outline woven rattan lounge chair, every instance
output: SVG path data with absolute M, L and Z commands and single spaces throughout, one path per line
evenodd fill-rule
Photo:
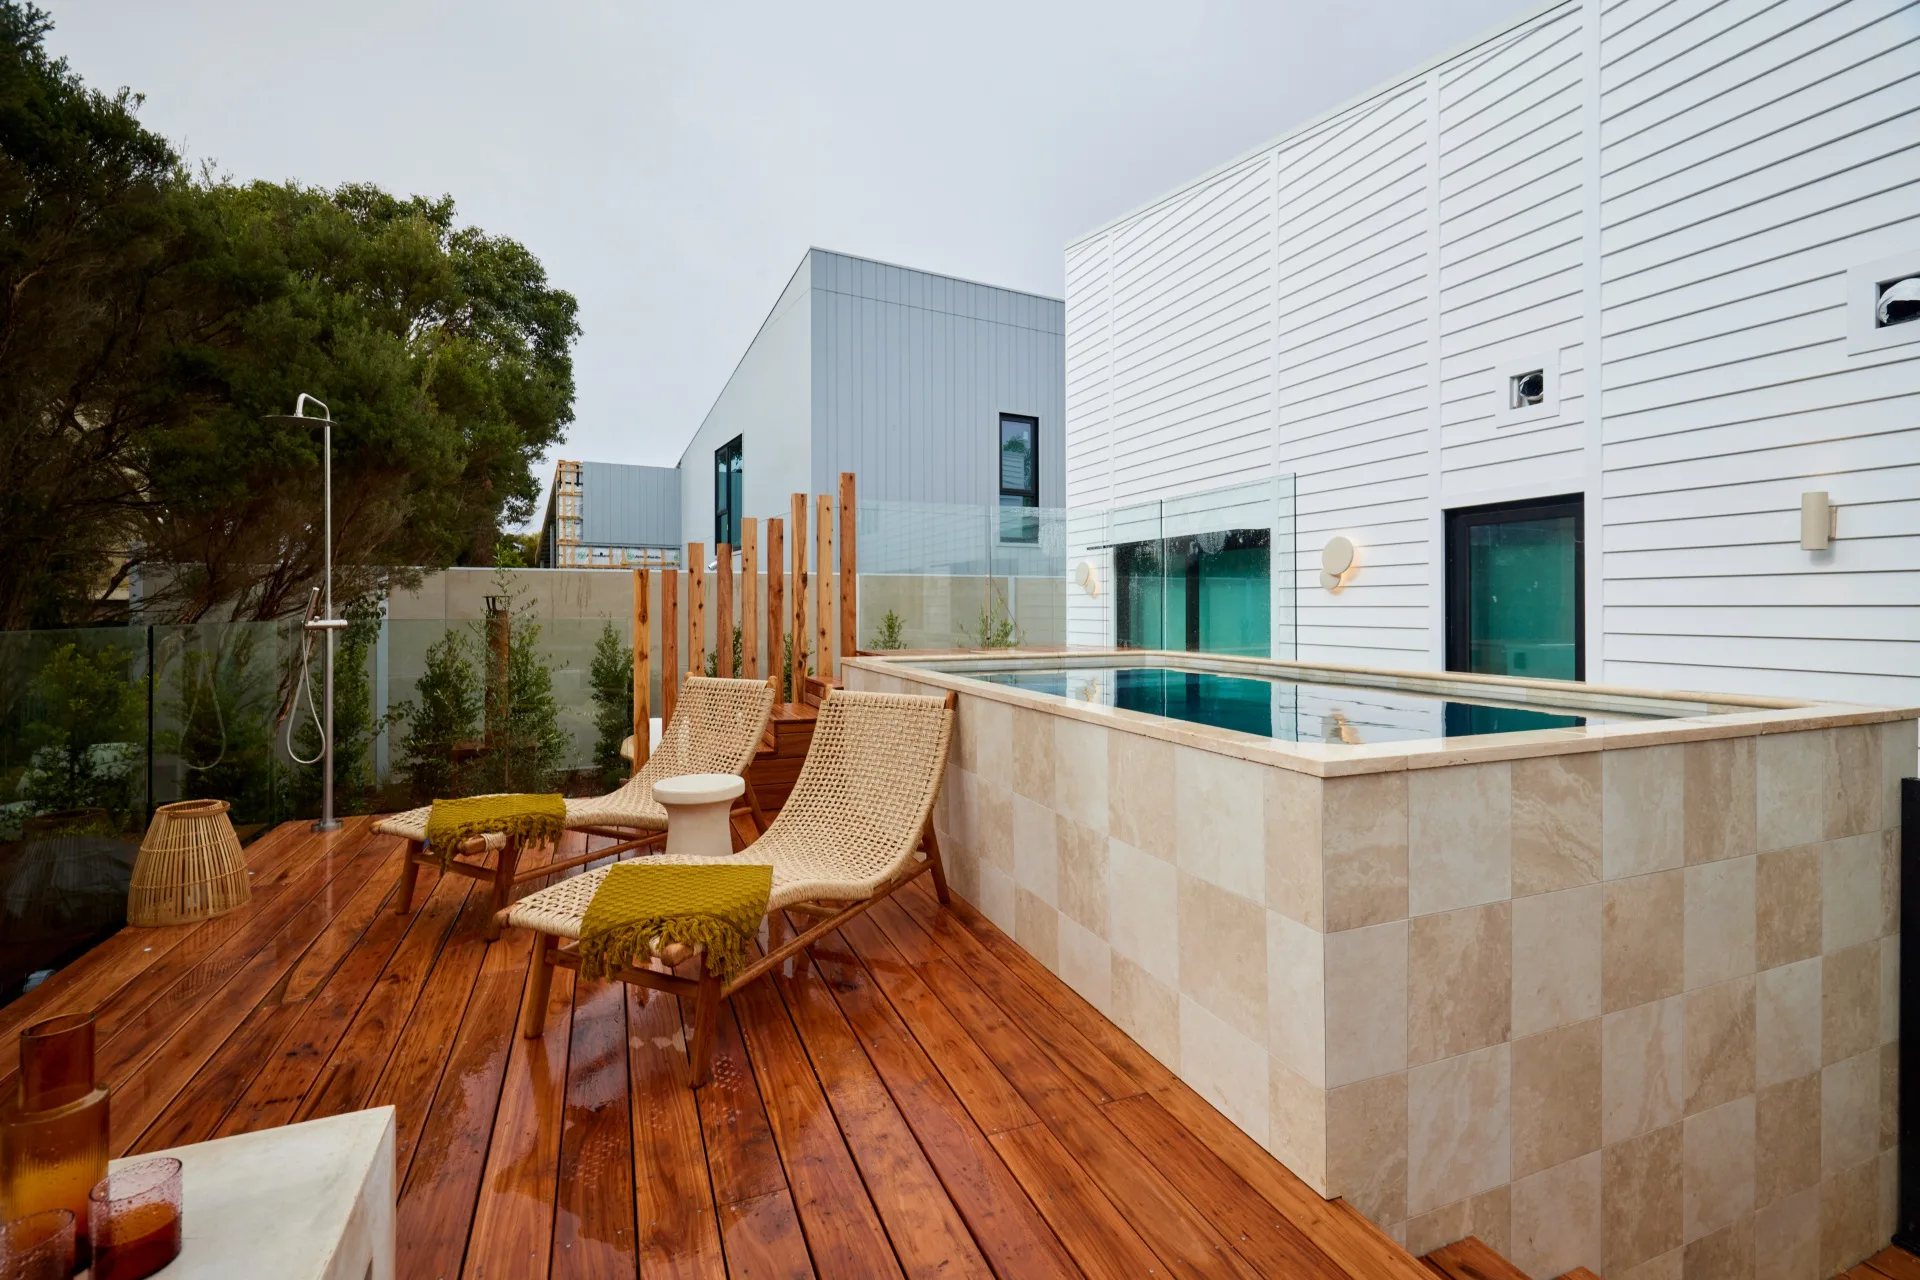
M 745 773 L 766 733 L 775 695 L 770 681 L 689 677 L 684 684 L 673 716 L 647 763 L 625 784 L 604 796 L 566 799 L 566 829 L 615 839 L 617 843 L 521 872 L 518 867 L 520 852 L 515 842 L 496 832 L 471 840 L 447 866 L 453 872 L 491 883 L 494 912 L 508 904 L 517 885 L 663 842 L 667 826 L 667 812 L 652 799 L 652 784 L 659 779 L 697 773 Z M 439 859 L 425 848 L 431 805 L 381 819 L 374 830 L 408 841 L 395 903 L 398 914 L 410 912 L 415 881 L 422 866 L 439 868 Z M 757 831 L 768 826 L 749 785 L 742 802 Z M 492 866 L 467 859 L 493 852 Z M 498 937 L 498 924 L 490 915 L 487 938 Z
M 767 952 L 727 983 L 707 971 L 703 956 L 677 945 L 655 950 L 652 968 L 623 967 L 616 976 L 632 984 L 695 998 L 694 1036 L 688 1051 L 690 1085 L 698 1088 L 708 1077 L 719 1002 L 925 872 L 932 874 L 938 900 L 948 902 L 948 890 L 929 814 L 945 770 L 953 718 L 953 695 L 944 698 L 833 691 L 823 704 L 808 753 L 789 799 L 758 840 L 729 861 L 771 864 L 772 880 L 769 908 L 775 939 L 783 910 L 817 921 Z M 579 968 L 577 944 L 588 905 L 608 869 L 602 868 L 535 892 L 496 914 L 496 923 L 533 930 L 539 940 L 522 1019 L 529 1039 L 542 1035 L 552 967 Z M 720 859 L 665 855 L 664 862 L 696 864 Z M 695 977 L 680 977 L 671 969 L 690 960 L 698 966 Z

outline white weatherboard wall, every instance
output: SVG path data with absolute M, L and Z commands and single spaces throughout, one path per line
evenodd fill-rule
M 1709 3 L 1704 0 L 1567 0 L 1544 8 L 1079 240 L 1067 248 L 1067 504 L 1086 508 L 1177 495 L 1274 472 L 1296 475 L 1299 658 L 1429 668 L 1444 666 L 1443 510 L 1489 501 L 1585 494 L 1589 680 L 1904 704 L 1920 703 L 1920 340 L 1859 352 L 1848 346 L 1847 272 L 1905 254 L 1920 272 L 1920 5 L 1884 0 Z M 1556 374 L 1553 411 L 1522 421 L 1499 412 L 1502 368 L 1537 356 Z M 1841 534 L 1827 553 L 1798 547 L 1800 493 L 1830 492 Z M 1316 585 L 1320 547 L 1338 532 L 1359 546 L 1358 570 L 1337 596 Z M 1072 640 L 1099 644 L 1098 610 L 1081 609 Z

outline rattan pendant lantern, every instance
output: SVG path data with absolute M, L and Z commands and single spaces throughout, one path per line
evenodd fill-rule
M 228 814 L 230 806 L 226 800 L 207 799 L 182 801 L 159 806 L 140 849 L 130 880 L 127 917 L 130 925 L 151 926 L 190 923 L 218 916 L 250 901 L 250 883 L 244 856 Z

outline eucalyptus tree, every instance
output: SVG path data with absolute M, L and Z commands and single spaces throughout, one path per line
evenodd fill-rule
M 174 149 L 138 121 L 139 96 L 96 92 L 43 47 L 51 20 L 32 5 L 0 0 L 0 629 L 104 619 L 125 608 L 113 600 L 132 581 L 152 617 L 273 619 L 299 610 L 320 566 L 318 434 L 266 417 L 285 414 L 301 390 L 325 400 L 333 411 L 337 590 L 350 597 L 419 567 L 492 563 L 504 529 L 528 520 L 540 488 L 532 467 L 571 422 L 577 305 L 522 244 L 460 223 L 452 198 L 397 197 L 365 183 L 327 190 L 294 183 L 239 182 L 188 169 Z

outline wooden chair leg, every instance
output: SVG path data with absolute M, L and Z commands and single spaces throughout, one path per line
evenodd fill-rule
M 522 1017 L 525 1038 L 538 1039 L 543 1035 L 546 1012 L 553 969 L 551 957 L 558 940 L 551 934 L 535 933 L 536 943 L 526 990 Z
M 396 914 L 404 916 L 410 911 L 420 865 L 416 859 L 422 855 L 424 842 L 409 840 L 398 883 L 395 905 Z
M 697 1089 L 709 1081 L 723 983 L 718 977 L 708 972 L 703 956 L 699 962 L 701 967 L 695 1001 L 694 1032 L 688 1051 L 689 1087 Z
M 923 843 L 929 857 L 937 900 L 942 904 L 949 904 L 951 899 L 937 840 L 930 818 L 925 828 Z
M 765 812 L 751 779 L 747 779 L 745 795 L 754 826 L 758 834 L 764 834 L 771 822 L 770 816 Z
M 509 836 L 498 855 L 494 875 L 488 922 L 484 937 L 490 942 L 499 939 L 500 929 L 493 916 L 510 905 L 519 852 L 517 840 Z

